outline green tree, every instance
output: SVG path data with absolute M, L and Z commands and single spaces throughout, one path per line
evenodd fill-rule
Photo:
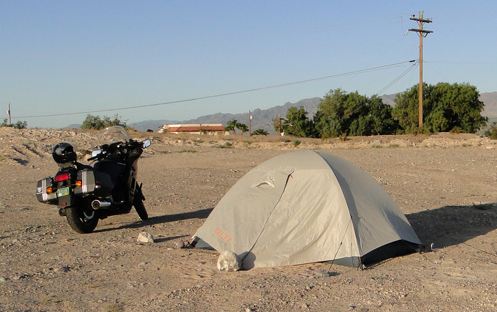
M 400 126 L 397 121 L 393 119 L 392 113 L 393 109 L 390 105 L 383 103 L 382 99 L 376 95 L 373 95 L 369 100 L 369 115 L 371 119 L 371 134 L 394 134 Z
M 484 136 L 488 137 L 494 140 L 496 140 L 497 138 L 497 123 L 495 122 L 493 122 L 490 127 L 490 128 L 485 131 Z
M 424 84 L 423 89 L 423 124 L 424 128 L 431 132 L 444 132 L 456 129 L 468 133 L 474 133 L 487 123 L 488 118 L 482 116 L 481 113 L 484 107 L 484 103 L 479 100 L 479 93 L 475 87 L 468 84 L 458 84 L 438 83 L 436 86 Z M 395 100 L 396 105 L 393 111 L 393 117 L 398 120 L 400 127 L 407 133 L 413 133 L 418 129 L 419 123 L 419 114 L 418 85 L 414 85 L 410 90 L 398 95 Z
M 16 129 L 23 129 L 27 128 L 27 122 L 25 121 L 18 121 L 12 126 Z
M 128 127 L 126 122 L 121 120 L 121 116 L 120 116 L 117 114 L 111 117 L 105 116 L 104 115 L 103 122 L 106 129 L 106 127 L 115 126 L 121 126 L 125 128 L 129 128 Z
M 374 134 L 391 134 L 396 132 L 399 126 L 397 121 L 392 118 L 392 107 L 384 103 L 381 98 L 375 95 L 370 98 L 359 94 L 358 92 L 347 93 L 340 89 L 335 89 L 326 94 L 319 105 L 318 110 L 314 118 L 314 123 L 317 134 L 321 137 L 367 136 Z
M 227 127 L 226 125 L 225 130 L 229 132 L 232 131 L 233 131 L 233 134 L 236 135 L 236 128 L 238 123 L 237 120 L 231 120 L 227 122 Z
M 487 124 L 488 118 L 481 116 L 484 107 L 484 103 L 479 100 L 480 95 L 476 88 L 468 84 L 457 84 L 439 83 L 433 87 L 430 96 L 430 100 L 428 103 L 432 107 L 427 107 L 430 113 L 426 115 L 426 122 L 431 132 L 450 131 L 456 128 L 460 128 L 462 132 L 470 133 L 474 133 Z
M 398 121 L 400 128 L 406 133 L 412 133 L 418 128 L 419 124 L 419 118 L 418 120 L 419 112 L 418 89 L 417 84 L 415 86 L 405 92 L 397 94 L 395 100 L 395 106 L 392 112 L 393 118 Z M 426 99 L 429 91 L 428 87 L 425 83 L 423 86 L 423 98 Z
M 242 123 L 240 123 L 236 120 L 231 120 L 227 122 L 227 126 L 225 128 L 226 131 L 233 131 L 233 134 L 236 135 L 236 129 L 238 129 L 241 131 L 241 135 L 243 135 L 243 133 L 249 131 L 249 130 L 248 126 Z
M 95 116 L 88 114 L 86 118 L 83 122 L 81 126 L 81 129 L 94 129 L 98 130 L 103 129 L 105 128 L 103 120 L 98 116 Z
M 27 122 L 25 121 L 18 121 L 14 124 L 8 124 L 8 120 L 6 119 L 4 119 L 2 123 L 1 122 L 0 127 L 12 127 L 16 129 L 23 129 L 27 128 Z
M 112 117 L 104 116 L 103 119 L 99 116 L 95 116 L 88 114 L 86 118 L 83 122 L 81 128 L 82 129 L 92 129 L 99 130 L 112 126 L 122 126 L 126 128 L 127 128 L 126 122 L 122 121 L 121 120 L 119 115 L 117 114 Z
M 269 134 L 266 130 L 262 129 L 258 129 L 254 131 L 253 130 L 252 135 L 262 135 L 267 136 Z
M 237 128 L 241 131 L 241 135 L 243 135 L 243 133 L 249 131 L 249 129 L 247 125 L 242 123 L 236 123 L 236 128 Z
M 343 131 L 342 136 L 344 133 L 351 136 L 366 136 L 371 135 L 372 122 L 372 118 L 370 116 L 366 116 L 360 115 L 355 118 L 351 121 L 350 125 L 347 130 Z
M 289 108 L 286 116 L 285 121 L 281 127 L 286 134 L 295 136 L 300 137 L 309 137 L 314 136 L 315 132 L 313 122 L 307 116 L 307 111 L 301 106 L 298 110 L 297 107 L 291 107 Z
M 318 107 L 318 111 L 314 118 L 315 127 L 320 137 L 337 137 L 345 133 L 349 135 L 368 135 L 367 132 L 369 120 L 364 116 L 368 116 L 368 101 L 367 97 L 359 95 L 357 91 L 349 94 L 340 89 L 332 90 L 324 96 Z

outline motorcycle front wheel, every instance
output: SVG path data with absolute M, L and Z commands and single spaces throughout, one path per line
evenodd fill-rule
M 139 216 L 142 220 L 144 220 L 148 219 L 148 214 L 143 203 L 143 198 L 140 192 L 138 191 L 136 191 L 134 199 L 133 204 Z
M 96 227 L 98 223 L 98 219 L 97 212 L 87 205 L 84 205 L 84 203 L 80 203 L 80 204 L 74 207 L 70 207 L 66 208 L 66 217 L 67 221 L 73 230 L 78 233 L 91 233 Z

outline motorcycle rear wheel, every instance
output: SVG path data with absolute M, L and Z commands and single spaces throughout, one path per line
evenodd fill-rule
M 143 203 L 143 200 L 141 194 L 135 194 L 133 204 L 139 216 L 142 220 L 147 220 L 148 218 L 148 214 Z
M 96 227 L 98 223 L 98 219 L 97 212 L 89 207 L 84 207 L 86 206 L 82 204 L 76 207 L 70 207 L 66 208 L 66 217 L 67 221 L 71 227 L 75 232 L 83 234 L 86 233 L 91 233 Z

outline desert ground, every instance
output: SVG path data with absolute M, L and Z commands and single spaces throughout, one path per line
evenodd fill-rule
M 441 133 L 428 136 L 383 136 L 320 140 L 315 139 L 194 136 L 178 136 L 150 133 L 131 133 L 136 137 L 150 136 L 152 143 L 140 160 L 139 179 L 143 184 L 149 219 L 142 222 L 134 210 L 129 214 L 110 217 L 100 221 L 92 234 L 78 234 L 71 230 L 64 217 L 58 215 L 56 206 L 39 203 L 35 196 L 36 180 L 56 173 L 57 167 L 51 157 L 51 147 L 60 140 L 74 143 L 83 159 L 86 150 L 97 144 L 95 133 L 76 130 L 44 130 L 0 128 L 0 311 L 363 311 L 497 311 L 497 142 L 474 135 Z M 296 149 L 321 150 L 341 157 L 364 169 L 385 188 L 400 207 L 424 244 L 434 246 L 431 252 L 411 254 L 380 263 L 365 270 L 321 263 L 233 272 L 221 272 L 216 269 L 217 251 L 179 248 L 184 241 L 188 241 L 230 187 L 247 172 L 265 160 Z M 147 232 L 154 236 L 155 243 L 137 243 L 139 232 Z

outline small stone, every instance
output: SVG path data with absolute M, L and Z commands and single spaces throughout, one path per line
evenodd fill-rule
M 64 272 L 64 273 L 69 271 L 69 267 L 67 266 L 62 266 L 53 270 L 56 272 Z
M 152 235 L 146 232 L 141 232 L 138 236 L 137 240 L 138 242 L 149 243 L 154 243 L 154 240 Z
M 315 272 L 315 275 L 318 277 L 327 277 L 331 276 L 329 274 L 329 272 L 321 272 L 317 271 L 319 272 Z
M 18 275 L 13 278 L 13 280 L 18 280 L 28 277 L 28 275 L 23 273 L 19 275 Z

